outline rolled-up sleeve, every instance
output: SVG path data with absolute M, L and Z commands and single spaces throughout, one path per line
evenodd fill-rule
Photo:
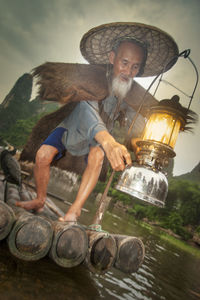
M 86 133 L 87 137 L 88 140 L 91 141 L 95 138 L 96 134 L 101 131 L 107 130 L 107 129 L 99 114 L 98 107 L 98 103 L 96 102 L 88 101 L 84 101 L 80 103 L 81 107 L 80 111 L 81 113 L 81 130 L 82 130 Z

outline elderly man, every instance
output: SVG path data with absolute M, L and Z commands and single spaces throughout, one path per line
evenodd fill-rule
M 112 168 L 117 171 L 123 171 L 126 164 L 131 165 L 131 157 L 125 146 L 117 142 L 111 134 L 114 123 L 122 109 L 125 113 L 129 124 L 130 124 L 136 112 L 126 103 L 123 101 L 132 86 L 133 78 L 143 72 L 147 56 L 147 47 L 145 43 L 131 36 L 123 36 L 115 40 L 112 46 L 112 50 L 107 55 L 111 68 L 108 76 L 109 96 L 99 103 L 95 101 L 80 101 L 70 115 L 61 122 L 43 143 L 37 152 L 35 168 L 34 172 L 37 190 L 37 198 L 27 202 L 17 202 L 17 205 L 27 209 L 41 210 L 44 205 L 46 198 L 47 187 L 50 174 L 50 166 L 52 161 L 61 157 L 64 149 L 74 155 L 87 155 L 87 165 L 83 174 L 80 186 L 75 200 L 62 220 L 65 221 L 76 221 L 81 214 L 81 210 L 86 200 L 94 188 L 98 180 L 101 171 L 103 160 L 105 154 Z M 141 135 L 144 125 L 144 119 L 140 114 L 135 124 L 134 131 L 134 136 L 136 137 Z

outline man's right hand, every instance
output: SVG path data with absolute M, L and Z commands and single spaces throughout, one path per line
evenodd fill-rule
M 128 151 L 125 146 L 117 142 L 116 141 L 107 131 L 101 131 L 96 134 L 95 138 L 97 142 L 101 144 L 112 167 L 115 171 L 123 171 L 126 165 L 130 165 L 131 163 L 131 157 Z

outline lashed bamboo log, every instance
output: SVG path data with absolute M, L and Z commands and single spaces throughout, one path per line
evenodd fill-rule
M 55 194 L 48 191 L 47 194 L 49 196 L 59 200 L 69 205 L 72 205 L 72 203 L 68 201 L 57 195 L 55 195 Z M 32 184 L 32 183 L 25 181 L 22 182 L 29 187 L 30 187 L 35 190 L 36 189 L 35 185 Z M 89 212 L 90 211 L 84 208 L 80 209 L 85 212 Z
M 0 240 L 2 240 L 7 237 L 7 236 L 10 232 L 15 221 L 15 215 L 11 207 L 10 207 L 5 203 L 1 201 L 0 202 Z
M 100 232 L 92 231 L 88 230 L 87 232 L 89 240 L 89 246 L 87 254 L 85 260 L 85 264 L 88 268 L 88 269 L 94 273 L 102 274 L 108 271 L 113 265 L 115 260 L 117 248 L 115 239 L 109 234 L 104 232 Z
M 5 187 L 6 185 L 4 181 L 3 182 L 3 177 L 0 177 L 0 240 L 2 240 L 7 237 L 7 236 L 11 230 L 13 225 L 15 221 L 15 215 L 11 207 L 10 207 L 5 203 L 4 202 Z
M 6 202 L 10 205 L 15 205 L 16 200 L 17 201 L 29 201 L 35 198 L 36 194 L 34 190 L 32 190 L 33 186 L 31 185 L 30 184 L 31 190 L 27 189 L 23 184 L 21 189 L 19 189 L 17 185 L 9 183 L 7 183 L 6 196 Z M 43 216 L 53 220 L 57 220 L 59 216 L 60 217 L 63 217 L 64 215 L 63 211 L 56 206 L 52 200 L 47 197 L 43 211 L 38 215 Z
M 38 260 L 47 255 L 48 252 L 51 246 L 53 234 L 53 229 L 51 223 L 46 219 L 39 216 L 33 215 L 30 213 L 24 211 L 24 209 L 18 208 L 14 208 L 17 220 L 15 224 L 9 235 L 7 240 L 10 252 L 16 257 L 23 260 L 28 261 L 34 261 Z
M 4 183 L 3 178 L 0 173 L 0 196 L 1 194 L 0 200 L 2 200 L 3 202 L 4 198 L 5 184 Z
M 67 268 L 74 267 L 82 263 L 86 255 L 88 247 L 88 240 L 87 235 L 84 229 L 81 225 L 60 222 L 54 222 L 54 235 L 52 244 L 49 255 L 54 262 L 59 265 Z
M 116 242 L 117 246 L 117 252 L 116 259 L 114 265 L 114 267 L 120 270 L 125 273 L 129 273 L 129 274 L 137 271 L 141 265 L 144 259 L 145 251 L 145 249 L 143 243 L 139 238 L 130 236 L 122 235 L 112 235 L 114 238 Z
M 47 219 L 30 213 L 21 208 L 15 206 L 15 202 L 21 200 L 22 197 L 25 200 L 30 199 L 30 193 L 26 190 L 19 191 L 18 187 L 14 184 L 7 183 L 6 198 L 7 202 L 14 212 L 16 217 L 16 221 L 7 239 L 8 244 L 10 252 L 15 256 L 20 259 L 30 261 L 35 261 L 40 259 L 45 256 L 48 252 L 50 248 L 52 241 L 53 233 L 53 229 L 51 223 Z
M 41 219 L 46 222 L 48 217 L 48 220 L 53 227 L 54 235 L 51 245 L 50 257 L 59 265 L 63 267 L 72 267 L 80 264 L 84 260 L 88 247 L 88 240 L 84 228 L 79 225 L 71 225 L 64 223 L 53 221 L 59 217 L 65 215 L 48 199 L 48 200 L 42 213 L 38 216 L 30 214 L 23 210 L 16 207 L 15 208 L 18 219 L 14 228 L 14 232 L 11 232 L 11 236 L 9 240 L 9 246 L 11 253 L 19 258 L 26 260 L 36 260 L 47 254 L 44 250 L 41 253 L 41 257 L 38 255 L 36 243 L 39 243 L 39 247 L 42 248 L 48 246 L 41 240 L 46 237 L 46 242 L 49 238 L 47 232 L 45 232 L 46 228 L 38 229 L 43 231 L 40 233 L 41 241 L 37 233 L 37 226 L 41 227 Z M 24 200 L 28 201 L 35 196 L 35 192 L 23 189 L 19 193 L 17 186 L 9 184 L 7 191 L 8 202 L 12 205 L 16 201 Z M 36 246 L 31 249 L 29 242 L 28 232 L 30 232 L 32 239 L 32 244 Z M 13 238 L 17 239 L 14 244 Z M 29 247 L 27 251 L 24 250 Z

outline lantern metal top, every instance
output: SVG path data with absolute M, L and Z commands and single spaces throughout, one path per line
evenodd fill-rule
M 187 109 L 180 104 L 179 101 L 180 99 L 178 95 L 174 95 L 171 99 L 164 99 L 159 102 L 158 105 L 154 106 L 151 107 L 149 113 L 149 114 L 156 113 L 166 113 L 171 115 L 180 120 L 181 124 L 181 130 L 184 130 L 184 128 L 187 122 L 187 119 L 188 109 Z

